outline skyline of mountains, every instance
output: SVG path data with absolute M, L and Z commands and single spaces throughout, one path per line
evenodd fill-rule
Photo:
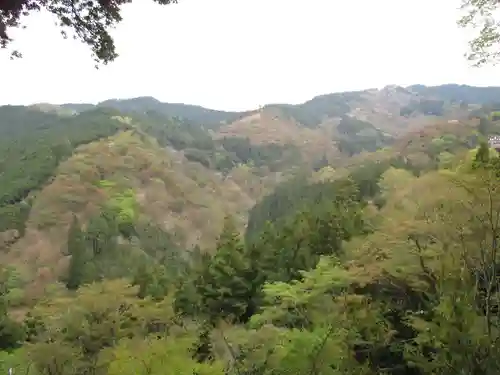
M 354 94 L 376 92 L 385 92 L 393 90 L 398 90 L 402 92 L 410 92 L 427 97 L 431 96 L 437 99 L 456 101 L 465 101 L 469 103 L 482 104 L 490 102 L 492 98 L 498 98 L 500 101 L 500 86 L 475 86 L 464 84 L 449 83 L 435 86 L 430 86 L 419 84 L 409 85 L 411 86 L 387 85 L 380 89 L 374 88 L 368 88 L 363 90 L 339 91 L 317 95 L 301 103 L 294 104 L 284 103 L 265 103 L 264 105 L 248 110 L 234 111 L 215 109 L 210 108 L 194 103 L 170 102 L 164 102 L 151 96 L 142 96 L 118 98 L 111 98 L 93 103 L 88 102 L 76 103 L 64 103 L 60 104 L 45 102 L 38 102 L 27 105 L 17 104 L 7 104 L 15 106 L 20 105 L 24 106 L 39 105 L 53 105 L 71 109 L 78 112 L 90 109 L 96 106 L 113 106 L 120 102 L 137 101 L 147 102 L 160 104 L 168 104 L 173 107 L 178 106 L 184 106 L 194 110 L 199 109 L 205 110 L 209 112 L 215 112 L 233 114 L 251 113 L 263 108 L 275 106 L 301 106 L 313 101 L 319 100 L 325 97 L 349 94 Z

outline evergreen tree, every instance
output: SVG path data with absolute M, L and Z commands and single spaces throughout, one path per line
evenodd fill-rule
M 483 142 L 480 143 L 478 150 L 476 154 L 473 166 L 476 168 L 480 166 L 485 166 L 489 161 L 489 148 L 487 143 L 483 141 Z
M 313 164 L 313 170 L 318 171 L 325 167 L 329 165 L 329 162 L 326 156 L 326 154 L 323 154 L 322 158 L 318 160 L 316 160 Z
M 76 290 L 84 282 L 87 259 L 87 253 L 83 234 L 78 220 L 76 216 L 73 216 L 73 220 L 68 233 L 68 242 L 67 240 L 68 253 L 71 257 L 68 270 L 68 274 L 66 282 L 66 287 L 71 290 Z
M 481 117 L 479 123 L 478 130 L 480 134 L 484 136 L 488 136 L 489 131 L 490 127 L 490 122 L 487 118 L 483 117 Z
M 8 274 L 3 268 L 0 272 L 0 350 L 6 350 L 14 348 L 20 345 L 20 344 L 24 338 L 24 331 L 21 325 L 10 318 L 8 314 L 8 295 L 9 291 L 8 280 Z
M 216 316 L 231 321 L 246 321 L 249 317 L 251 305 L 250 301 L 253 299 L 255 272 L 251 269 L 248 261 L 245 257 L 245 249 L 238 232 L 231 219 L 227 218 L 221 235 L 218 240 L 216 253 L 198 278 L 196 284 L 196 289 L 201 298 L 201 304 L 203 311 L 210 321 L 215 322 Z
M 102 214 L 97 216 L 90 219 L 86 233 L 85 237 L 89 245 L 92 250 L 94 256 L 97 256 L 103 253 L 103 252 L 112 250 L 115 246 L 114 237 L 118 233 L 109 216 L 107 218 L 105 214 Z

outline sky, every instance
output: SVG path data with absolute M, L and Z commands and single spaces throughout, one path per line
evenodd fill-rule
M 215 109 L 234 110 L 252 109 L 268 103 L 301 103 L 317 95 L 334 92 L 383 87 L 390 84 L 405 86 L 417 83 L 431 85 L 454 83 L 482 86 L 500 85 L 500 67 L 473 68 L 464 56 L 469 35 L 457 26 L 459 0 L 343 0 L 178 0 L 178 4 L 159 6 L 148 0 L 137 0 L 123 8 L 123 22 L 112 32 L 120 55 L 113 63 L 96 70 L 88 47 L 71 39 L 63 40 L 50 14 L 38 13 L 25 18 L 26 29 L 12 31 L 15 42 L 11 45 L 23 53 L 23 59 L 11 60 L 7 51 L 0 49 L 0 104 L 64 103 L 97 102 L 108 99 L 152 96 L 164 102 L 195 104 Z

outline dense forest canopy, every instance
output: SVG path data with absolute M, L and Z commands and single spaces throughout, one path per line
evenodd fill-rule
M 175 375 L 446 375 L 465 374 L 498 375 L 500 368 L 500 279 L 499 275 L 500 159 L 497 152 L 488 148 L 487 137 L 500 132 L 498 109 L 494 102 L 475 111 L 467 123 L 429 129 L 398 139 L 386 135 L 370 122 L 349 116 L 352 103 L 363 105 L 358 92 L 320 96 L 299 106 L 277 105 L 282 116 L 311 131 L 321 126 L 325 119 L 336 117 L 337 161 L 368 153 L 351 163 L 332 165 L 324 154 L 308 169 L 293 169 L 304 162 L 297 144 L 253 143 L 247 136 L 213 137 L 213 131 L 244 114 L 224 113 L 191 107 L 166 106 L 151 99 L 128 102 L 110 101 L 101 106 L 65 106 L 75 113 L 44 112 L 35 108 L 0 106 L 0 363 L 0 371 L 38 375 Z M 236 191 L 243 188 L 227 177 L 235 170 L 246 171 L 245 178 L 289 173 L 291 177 L 259 200 L 250 211 L 244 232 L 233 215 L 228 215 L 212 249 L 202 249 L 177 239 L 177 227 L 143 211 L 140 202 L 159 191 L 141 191 L 147 179 L 182 198 L 196 188 L 209 195 L 209 177 Z M 131 1 L 72 1 L 19 0 L 0 3 L 0 46 L 8 47 L 10 29 L 20 26 L 20 17 L 44 8 L 58 17 L 64 34 L 68 29 L 90 47 L 96 60 L 107 64 L 118 56 L 107 29 L 121 21 L 120 6 Z M 463 25 L 483 22 L 479 36 L 471 42 L 471 59 L 480 64 L 497 59 L 498 25 L 493 16 L 497 1 L 465 0 Z M 416 114 L 443 116 L 451 103 L 467 108 L 469 99 L 485 105 L 486 97 L 467 91 L 456 95 L 445 88 L 437 98 L 413 101 L 399 109 L 400 116 L 409 118 Z M 65 261 L 50 267 L 62 271 L 57 280 L 45 281 L 46 269 L 35 268 L 36 278 L 26 274 L 25 251 L 36 251 L 41 242 L 64 235 L 56 251 Z M 33 209 L 64 201 L 69 223 L 51 212 L 39 223 L 30 215 Z M 72 189 L 48 201 L 38 200 L 55 179 L 73 182 Z M 196 165 L 197 180 L 171 174 L 176 166 Z M 95 143 L 99 160 L 82 158 L 81 149 Z M 168 202 L 173 216 L 187 215 L 181 201 Z M 37 295 L 29 295 L 27 285 L 34 280 L 44 281 Z M 89 204 L 78 191 L 92 192 L 91 210 L 79 210 Z M 19 238 L 27 238 L 26 248 L 14 247 Z M 198 200 L 195 205 L 199 213 L 206 204 Z M 183 185 L 172 176 L 190 180 Z M 109 162 L 120 157 L 121 165 Z M 162 5 L 173 1 L 155 0 Z
M 497 313 L 499 303 L 496 244 L 499 174 L 499 157 L 484 144 L 470 151 L 454 169 L 428 171 L 418 178 L 402 163 L 366 166 L 334 181 L 309 184 L 302 179 L 291 180 L 252 213 L 254 225 L 248 227 L 252 234 L 242 237 L 229 216 L 212 255 L 194 249 L 182 255 L 159 228 L 134 224 L 134 202 L 127 192 L 119 192 L 100 215 L 92 218 L 84 227 L 76 216 L 69 229 L 66 252 L 71 255 L 68 271 L 60 286 L 32 307 L 21 322 L 10 315 L 20 285 L 14 268 L 2 268 L 1 371 L 10 368 L 32 374 L 76 374 L 85 371 L 106 374 L 140 373 L 205 374 L 454 374 L 464 370 L 468 373 L 497 374 L 500 366 L 495 342 L 498 338 Z M 127 252 L 116 236 L 140 240 L 144 253 Z M 386 203 L 377 207 L 371 199 L 380 195 Z M 115 186 L 105 183 L 107 190 Z
M 107 109 L 93 110 L 80 115 L 67 117 L 18 106 L 2 106 L 0 110 L 0 152 L 1 156 L 0 167 L 0 231 L 15 229 L 22 234 L 24 230 L 24 222 L 27 218 L 30 206 L 30 194 L 43 186 L 54 174 L 59 163 L 69 157 L 78 146 L 115 133 L 119 130 L 126 129 L 127 125 L 112 117 L 117 113 Z
M 63 274 L 43 291 L 42 298 L 30 299 L 25 293 L 26 275 L 14 264 L 3 264 L 0 274 L 0 371 L 14 370 L 28 374 L 63 375 L 86 373 L 113 374 L 273 374 L 395 374 L 443 374 L 468 373 L 497 374 L 500 367 L 496 345 L 499 297 L 497 268 L 498 196 L 500 157 L 484 143 L 485 137 L 500 130 L 499 120 L 491 113 L 468 125 L 434 127 L 421 134 L 410 135 L 408 144 L 400 149 L 403 140 L 395 139 L 393 146 L 370 153 L 372 160 L 335 170 L 325 159 L 315 171 L 304 169 L 259 201 L 251 210 L 244 234 L 229 215 L 212 252 L 180 246 L 174 234 L 140 210 L 136 190 L 108 179 L 107 174 L 91 176 L 97 190 L 107 197 L 91 215 L 72 215 L 61 251 L 68 261 Z M 100 138 L 107 139 L 111 148 L 116 132 L 147 140 L 189 159 L 197 152 L 206 171 L 235 168 L 235 164 L 271 168 L 279 160 L 297 163 L 286 158 L 286 146 L 253 144 L 243 137 L 213 139 L 205 128 L 153 111 L 125 116 L 114 110 L 99 108 L 72 115 L 20 107 L 1 107 L 2 196 L 2 231 L 14 230 L 22 237 L 31 206 L 62 162 L 78 154 L 79 147 Z M 346 117 L 340 122 L 339 133 L 352 136 L 374 128 L 371 123 Z M 329 179 L 318 181 L 312 177 L 331 171 Z M 223 158 L 230 160 L 227 164 L 216 164 Z M 134 147 L 148 147 L 146 141 Z

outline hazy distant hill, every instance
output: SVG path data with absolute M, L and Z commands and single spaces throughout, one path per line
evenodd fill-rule
M 167 117 L 176 117 L 188 124 L 215 131 L 214 139 L 235 138 L 242 145 L 248 139 L 252 145 L 277 144 L 284 146 L 291 145 L 299 148 L 307 160 L 312 161 L 326 157 L 330 160 L 334 160 L 343 154 L 350 155 L 390 145 L 394 137 L 399 137 L 407 132 L 417 130 L 438 120 L 457 120 L 465 118 L 471 114 L 470 110 L 476 109 L 481 106 L 499 101 L 500 87 L 474 87 L 463 85 L 450 84 L 439 86 L 414 85 L 407 87 L 387 86 L 382 89 L 376 89 L 320 95 L 304 103 L 296 105 L 286 104 L 269 104 L 253 111 L 241 112 L 228 112 L 209 109 L 195 105 L 164 103 L 152 97 L 142 97 L 127 99 L 112 99 L 99 103 L 98 107 L 110 107 L 125 113 L 147 115 L 154 113 Z M 66 104 L 61 107 L 78 112 L 88 110 L 93 105 L 85 104 Z M 346 124 L 351 124 L 354 128 L 346 130 Z
M 453 102 L 463 102 L 473 104 L 480 104 L 482 105 L 492 103 L 500 102 L 500 87 L 475 87 L 466 85 L 450 84 L 435 86 L 413 85 L 408 87 L 408 89 L 424 97 L 433 97 L 437 99 Z
M 304 103 L 296 105 L 286 104 L 267 104 L 260 110 L 241 112 L 230 112 L 208 109 L 200 106 L 180 103 L 164 103 L 152 97 L 141 97 L 126 99 L 111 99 L 98 103 L 97 106 L 114 108 L 124 112 L 134 112 L 143 113 L 149 111 L 154 111 L 170 117 L 178 117 L 193 123 L 210 127 L 223 123 L 229 123 L 260 112 L 271 112 L 276 116 L 293 121 L 305 127 L 314 128 L 333 119 L 339 119 L 347 114 L 364 120 L 371 117 L 377 127 L 383 127 L 382 120 L 376 117 L 385 116 L 390 118 L 390 123 L 394 122 L 400 114 L 402 108 L 405 116 L 411 115 L 438 116 L 450 114 L 461 103 L 483 105 L 500 101 L 500 87 L 477 87 L 453 84 L 436 86 L 413 85 L 405 88 L 398 86 L 388 86 L 380 90 L 375 89 L 327 94 L 315 97 Z M 74 104 L 68 103 L 60 106 L 78 112 L 88 110 L 95 105 L 89 104 Z M 401 119 L 403 123 L 408 122 Z
M 108 107 L 116 109 L 124 113 L 144 113 L 150 111 L 157 112 L 167 116 L 180 118 L 196 124 L 203 125 L 207 127 L 215 126 L 223 122 L 232 121 L 241 116 L 247 114 L 244 112 L 228 112 L 209 109 L 200 106 L 177 103 L 164 103 L 152 97 L 139 97 L 127 99 L 111 99 L 98 103 L 97 106 L 102 107 Z M 79 112 L 87 110 L 95 106 L 91 104 L 63 104 L 62 107 L 70 109 Z

